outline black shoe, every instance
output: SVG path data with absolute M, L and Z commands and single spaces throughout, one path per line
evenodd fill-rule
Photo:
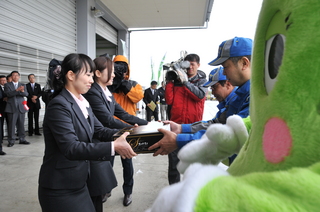
M 6 155 L 6 153 L 2 151 L 0 151 L 0 155 Z
M 111 195 L 111 193 L 107 193 L 107 194 L 102 196 L 102 203 L 106 202 L 107 200 Z
M 35 135 L 37 135 L 41 136 L 43 134 L 39 133 L 35 133 Z
M 27 135 L 31 136 L 34 134 L 30 133 Z
M 7 147 L 11 147 L 15 144 L 13 143 L 9 142 L 7 146 Z
M 125 194 L 123 201 L 123 205 L 126 206 L 130 205 L 132 202 L 132 198 L 130 193 L 129 195 Z
M 20 141 L 19 144 L 23 144 L 27 145 L 31 143 L 25 140 L 24 141 Z

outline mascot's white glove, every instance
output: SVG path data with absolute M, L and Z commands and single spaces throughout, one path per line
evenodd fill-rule
M 160 193 L 151 207 L 145 212 L 192 212 L 200 189 L 204 187 L 208 182 L 212 181 L 215 177 L 230 175 L 225 171 L 217 166 L 209 165 L 204 165 L 197 163 L 191 165 L 186 171 L 181 182 L 172 185 L 162 189 Z
M 198 162 L 204 164 L 217 164 L 229 156 L 239 152 L 248 137 L 248 133 L 244 123 L 241 117 L 236 115 L 233 115 L 228 118 L 225 125 L 216 123 L 211 125 L 206 131 L 206 133 L 199 140 L 195 140 L 189 143 L 182 148 L 178 153 L 178 157 L 180 161 L 177 167 L 180 173 L 183 174 L 190 164 Z

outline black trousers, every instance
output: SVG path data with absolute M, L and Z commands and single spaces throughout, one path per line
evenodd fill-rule
M 123 170 L 123 178 L 124 182 L 122 187 L 123 189 L 123 193 L 128 195 L 132 194 L 133 186 L 134 182 L 133 177 L 134 171 L 132 161 L 132 159 L 124 159 L 119 156 L 121 159 Z M 113 167 L 114 163 L 114 157 L 115 156 L 111 157 L 110 162 Z
M 74 212 L 79 211 L 92 212 L 96 212 L 95 207 L 90 196 L 86 184 L 82 189 L 66 190 L 62 190 L 64 189 L 57 190 L 44 188 L 40 186 L 38 188 L 38 198 L 43 212 Z
M 180 174 L 177 168 L 177 164 L 179 163 L 179 159 L 177 155 L 179 151 L 179 149 L 176 149 L 176 150 L 168 154 L 169 163 L 168 164 L 168 177 L 169 185 L 179 182 L 180 182 Z
M 2 151 L 2 143 L 3 143 L 3 128 L 0 129 L 0 133 L 2 133 L 0 134 L 0 151 Z M 2 119 L 0 119 L 0 122 L 2 126 L 2 122 L 4 121 Z M 2 136 L 1 136 L 2 135 Z
M 35 133 L 39 133 L 39 109 L 34 108 L 36 107 L 31 107 L 30 109 L 29 107 L 28 116 L 28 133 L 31 134 Z M 33 121 L 34 119 L 35 127 L 36 128 L 33 128 Z
M 4 137 L 4 121 L 6 121 L 7 127 L 9 125 L 8 121 L 7 114 L 8 113 L 4 112 L 0 114 L 2 115 L 1 118 L 1 132 L 2 130 L 1 134 L 2 140 Z
M 158 106 L 157 106 L 154 111 L 153 111 L 147 107 L 146 110 L 146 120 L 150 122 L 151 120 L 151 116 L 154 116 L 155 121 L 158 121 L 159 120 L 158 115 Z
M 95 212 L 103 212 L 103 208 L 102 197 L 101 195 L 99 196 L 91 196 L 92 201 L 95 208 Z

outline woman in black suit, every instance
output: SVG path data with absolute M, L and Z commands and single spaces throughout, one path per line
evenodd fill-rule
M 88 92 L 84 96 L 90 104 L 95 115 L 102 124 L 106 127 L 114 129 L 122 129 L 126 127 L 131 127 L 136 124 L 139 125 L 145 125 L 149 123 L 145 120 L 141 119 L 126 112 L 115 100 L 112 94 L 106 87 L 113 84 L 113 78 L 115 77 L 113 63 L 109 57 L 101 56 L 94 59 L 96 69 L 94 73 L 94 82 Z M 124 171 L 123 175 L 124 177 L 123 191 L 124 193 L 123 205 L 128 206 L 132 201 L 131 195 L 133 188 L 133 176 L 134 172 L 132 163 L 132 159 L 123 159 L 121 160 Z M 114 157 L 112 157 L 111 162 L 113 166 Z M 120 119 L 116 119 L 116 117 Z
M 67 212 L 73 211 L 94 212 L 95 208 L 90 196 L 86 182 L 91 174 L 98 174 L 98 172 L 90 173 L 90 162 L 86 160 L 109 160 L 112 155 L 116 152 L 124 158 L 131 158 L 136 155 L 125 139 L 128 133 L 126 133 L 114 142 L 105 142 L 93 143 L 92 138 L 94 137 L 102 141 L 110 141 L 112 135 L 118 130 L 113 130 L 102 126 L 102 125 L 94 115 L 89 104 L 81 94 L 86 93 L 90 88 L 93 82 L 92 75 L 92 71 L 96 69 L 93 61 L 87 56 L 83 54 L 69 54 L 64 59 L 62 65 L 61 73 L 55 76 L 53 84 L 55 92 L 54 97 L 50 102 L 47 108 L 44 120 L 43 129 L 45 144 L 45 152 L 39 176 L 39 186 L 38 195 L 42 211 Z

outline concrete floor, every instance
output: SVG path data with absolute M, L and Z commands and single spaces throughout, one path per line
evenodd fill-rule
M 44 147 L 43 136 L 36 136 L 28 137 L 25 138 L 32 144 L 28 145 L 22 145 L 16 144 L 10 148 L 6 146 L 7 141 L 4 141 L 3 150 L 8 154 L 0 158 L 0 168 L 1 172 L 0 181 L 0 211 L 13 212 L 40 212 L 41 210 L 38 201 L 37 193 L 39 168 L 40 168 L 42 161 Z M 151 206 L 160 189 L 168 185 L 167 180 L 167 156 L 154 157 L 150 154 L 141 154 L 133 159 L 133 163 L 135 170 L 134 178 L 133 201 L 131 205 L 127 207 L 122 206 L 123 195 L 122 190 L 122 167 L 120 159 L 118 155 L 115 160 L 114 170 L 116 174 L 118 182 L 118 186 L 112 191 L 112 195 L 104 205 L 104 211 L 120 212 L 139 211 L 143 211 Z
M 41 211 L 37 195 L 39 169 L 42 163 L 42 159 L 44 151 L 44 147 L 43 136 L 26 136 L 27 141 L 32 143 L 29 145 L 24 145 L 16 144 L 12 147 L 7 147 L 7 139 L 4 140 L 3 151 L 8 154 L 0 157 L 0 212 L 4 211 L 9 212 L 39 212 Z M 133 203 L 127 207 L 122 206 L 123 195 L 122 190 L 122 168 L 119 156 L 115 159 L 114 170 L 116 174 L 118 182 L 118 186 L 112 191 L 112 195 L 104 205 L 104 211 L 121 212 L 131 212 L 144 211 L 151 206 L 161 189 L 168 185 L 167 172 L 168 161 L 167 156 L 163 156 L 153 157 L 152 154 L 141 154 L 133 159 L 133 163 L 135 171 L 134 178 L 135 182 L 133 190 Z M 217 102 L 208 101 L 205 106 L 204 120 L 212 119 L 217 110 L 216 107 Z

